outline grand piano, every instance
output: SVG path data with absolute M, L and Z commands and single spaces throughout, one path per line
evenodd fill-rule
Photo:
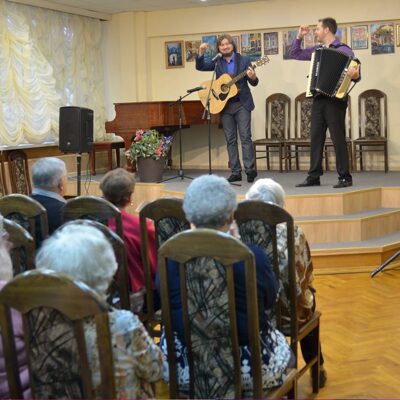
M 161 132 L 171 134 L 179 129 L 179 105 L 177 102 L 163 101 L 155 101 L 151 102 L 114 103 L 116 115 L 113 121 L 106 121 L 105 126 L 107 133 L 114 133 L 124 138 L 126 150 L 130 146 L 132 137 L 137 129 L 145 129 L 152 128 L 157 129 Z M 207 119 L 202 118 L 204 110 L 202 103 L 198 100 L 192 101 L 182 101 L 182 128 L 188 128 L 192 125 L 203 125 L 207 124 Z M 211 124 L 219 124 L 219 115 L 211 115 Z

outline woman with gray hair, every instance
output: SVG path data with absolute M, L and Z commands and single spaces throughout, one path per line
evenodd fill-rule
M 48 269 L 69 275 L 74 279 L 82 281 L 105 298 L 108 289 L 117 269 L 117 264 L 112 247 L 102 232 L 93 227 L 80 224 L 69 224 L 55 232 L 49 239 L 45 240 L 36 257 L 37 268 Z M 144 327 L 136 315 L 126 310 L 111 309 L 109 313 L 116 386 L 118 398 L 140 398 L 155 397 L 150 382 L 155 382 L 161 378 L 162 366 L 162 356 L 160 351 L 149 336 Z M 91 321 L 87 321 L 85 328 L 85 333 L 92 373 L 93 384 L 95 388 L 100 386 L 99 362 L 97 352 L 95 324 Z M 54 375 L 48 378 L 57 381 L 57 374 L 62 374 L 58 367 L 47 373 Z M 54 337 L 55 324 L 49 333 L 49 338 Z M 65 358 L 65 354 L 53 354 L 53 358 L 59 356 Z
M 309 246 L 304 233 L 300 227 L 295 224 L 294 229 L 295 253 L 295 260 L 297 289 L 297 308 L 298 322 L 300 326 L 308 321 L 312 318 L 315 308 L 315 290 L 312 284 L 314 279 L 313 272 L 313 266 Z M 285 206 L 285 192 L 281 185 L 272 179 L 268 178 L 257 180 L 251 187 L 246 194 L 246 200 L 257 200 L 265 202 L 271 202 L 281 207 Z M 287 269 L 287 230 L 284 224 L 277 225 L 277 240 L 279 264 L 279 268 L 283 271 Z M 308 362 L 315 356 L 313 351 L 314 341 L 311 333 L 300 342 L 304 360 Z M 322 388 L 325 384 L 327 377 L 326 371 L 323 367 L 324 361 L 321 350 L 320 357 L 320 387 Z M 266 250 L 269 257 L 273 258 L 272 246 Z M 283 272 L 282 277 L 289 276 Z M 286 304 L 283 300 L 282 305 Z
M 292 361 L 292 353 L 283 335 L 271 327 L 264 311 L 274 307 L 277 295 L 278 284 L 268 259 L 263 251 L 255 246 L 247 245 L 255 254 L 260 330 L 260 339 L 262 358 L 263 388 L 267 389 L 281 384 L 282 376 Z M 231 186 L 226 179 L 212 175 L 205 175 L 193 180 L 186 191 L 183 204 L 185 215 L 194 228 L 208 228 L 228 233 L 237 207 L 236 195 Z M 179 279 L 179 265 L 174 261 L 170 260 L 168 264 L 168 277 L 172 310 L 173 328 L 176 335 L 175 341 L 180 391 L 187 391 L 189 382 L 189 370 L 184 339 Z M 244 394 L 252 392 L 251 356 L 248 346 L 247 313 L 246 309 L 245 280 L 243 263 L 236 263 L 234 269 L 236 307 L 239 343 L 241 347 L 241 369 Z M 160 341 L 162 352 L 167 355 L 166 341 L 163 334 Z M 168 380 L 168 365 L 166 365 L 164 379 Z M 156 287 L 160 289 L 160 283 L 158 278 Z M 192 290 L 197 286 L 193 285 Z

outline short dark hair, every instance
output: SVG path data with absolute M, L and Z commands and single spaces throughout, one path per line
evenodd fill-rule
M 324 28 L 328 28 L 332 34 L 336 34 L 337 30 L 337 24 L 336 20 L 330 17 L 328 17 L 319 20 Z
M 233 50 L 236 54 L 237 50 L 237 48 L 234 40 L 232 36 L 228 34 L 223 34 L 219 36 L 217 42 L 217 49 L 219 52 L 219 47 L 224 39 L 228 40 L 229 43 L 233 45 Z
M 118 168 L 108 172 L 103 178 L 100 183 L 100 187 L 106 200 L 110 201 L 112 203 L 118 207 L 124 207 L 130 200 L 130 195 L 134 192 L 135 180 L 134 174 L 129 172 L 122 168 Z

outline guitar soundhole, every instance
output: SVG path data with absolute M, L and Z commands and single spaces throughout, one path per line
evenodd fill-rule
M 221 92 L 224 93 L 228 93 L 229 91 L 229 89 L 228 85 L 224 84 L 222 85 L 221 86 Z

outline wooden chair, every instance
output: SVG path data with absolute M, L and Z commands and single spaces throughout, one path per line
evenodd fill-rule
M 13 266 L 13 275 L 15 276 L 21 273 L 35 268 L 34 262 L 35 252 L 35 242 L 32 236 L 25 229 L 15 222 L 4 218 L 4 228 L 9 236 L 9 240 L 12 244 L 12 248 L 10 252 Z
M 14 399 L 23 399 L 11 315 L 11 308 L 22 314 L 24 325 L 25 347 L 30 373 L 31 390 L 33 398 L 101 398 L 112 399 L 116 397 L 112 350 L 109 326 L 108 305 L 92 290 L 83 283 L 75 281 L 65 275 L 58 274 L 48 270 L 34 270 L 20 275 L 8 283 L 0 292 L 0 324 L 10 397 Z M 101 381 L 101 392 L 97 393 L 93 390 L 92 377 L 88 356 L 87 344 L 84 336 L 85 322 L 89 318 L 93 318 L 97 332 L 97 344 Z
M 300 377 L 311 367 L 313 392 L 317 394 L 319 390 L 320 354 L 320 342 L 319 335 L 320 313 L 315 311 L 312 319 L 300 327 L 298 326 L 297 309 L 297 293 L 294 245 L 294 224 L 292 216 L 282 208 L 272 203 L 267 203 L 260 201 L 250 200 L 239 203 L 235 216 L 242 242 L 254 244 L 264 249 L 270 257 L 276 275 L 283 284 L 284 289 L 281 293 L 280 300 L 277 305 L 276 316 L 277 328 L 290 337 L 290 345 L 297 359 L 298 344 L 303 338 L 312 332 L 315 339 L 314 345 L 314 358 L 300 370 L 298 376 Z M 287 267 L 283 269 L 280 265 L 280 257 L 277 245 L 277 228 L 279 224 L 286 224 L 287 252 Z
M 359 158 L 360 166 L 360 171 L 364 170 L 363 152 L 379 152 L 383 153 L 384 159 L 384 169 L 386 174 L 389 170 L 388 161 L 387 132 L 387 97 L 385 93 L 376 89 L 371 89 L 363 92 L 359 95 L 358 100 L 359 128 L 359 137 L 353 141 L 354 163 L 354 170 L 357 170 L 357 158 Z
M 259 335 L 254 334 L 259 331 L 256 273 L 254 254 L 238 240 L 227 234 L 208 229 L 198 229 L 181 232 L 160 246 L 159 256 L 162 308 L 168 352 L 170 398 L 178 398 L 179 392 L 169 289 L 167 260 L 174 260 L 179 263 L 180 287 L 185 343 L 187 347 L 190 381 L 189 398 L 243 398 L 240 365 L 240 352 L 236 316 L 233 264 L 242 261 L 245 265 L 245 279 L 249 339 L 249 347 L 252 355 L 251 364 L 253 383 L 253 398 L 263 398 L 261 359 Z M 267 394 L 272 398 L 279 398 L 291 390 L 295 393 L 296 383 L 296 370 L 289 372 L 290 378 L 280 387 Z M 222 371 L 222 376 L 217 376 L 214 371 L 215 366 Z
M 47 211 L 39 202 L 28 196 L 20 194 L 10 194 L 0 198 L 0 213 L 6 218 L 16 222 L 29 232 L 34 239 L 36 249 L 41 242 L 48 237 L 48 224 Z
M 353 168 L 353 157 L 352 140 L 351 117 L 351 98 L 352 97 L 348 96 L 348 104 L 346 112 L 346 118 L 345 122 L 346 126 L 346 143 L 348 152 L 349 166 L 350 172 Z M 334 151 L 334 147 L 333 142 L 329 134 L 326 139 L 324 147 L 325 167 L 326 171 L 329 171 L 329 152 Z M 329 133 L 329 128 L 328 131 Z
M 295 166 L 296 170 L 299 170 L 299 161 L 300 153 L 305 151 L 303 149 L 309 149 L 311 145 L 310 135 L 311 131 L 311 111 L 313 100 L 314 99 L 306 97 L 306 93 L 304 92 L 295 97 L 295 134 L 294 138 L 289 138 L 286 142 L 286 153 L 289 169 L 291 171 L 291 159 L 295 158 Z
M 131 309 L 130 300 L 130 291 L 129 278 L 127 270 L 127 259 L 124 241 L 113 231 L 105 225 L 97 221 L 91 220 L 78 219 L 78 220 L 69 221 L 57 229 L 59 230 L 70 224 L 78 224 L 91 226 L 100 230 L 105 236 L 112 246 L 114 251 L 115 256 L 118 265 L 118 269 L 111 286 L 109 289 L 109 293 L 108 302 L 115 307 L 129 310 Z M 136 300 L 140 302 L 140 299 Z
M 141 239 L 141 246 L 142 261 L 145 273 L 146 289 L 146 312 L 144 318 L 144 322 L 151 336 L 160 336 L 160 329 L 156 328 L 161 324 L 161 314 L 154 309 L 154 287 L 150 263 L 148 255 L 149 254 L 148 235 L 146 221 L 148 218 L 154 222 L 156 237 L 156 249 L 158 250 L 161 245 L 172 236 L 180 232 L 190 228 L 190 224 L 187 220 L 182 207 L 183 203 L 182 199 L 176 198 L 161 198 L 144 205 L 139 212 Z
M 266 115 L 265 138 L 252 141 L 255 155 L 255 168 L 257 171 L 257 159 L 266 159 L 267 169 L 270 170 L 270 153 L 277 152 L 279 156 L 279 169 L 281 173 L 283 170 L 283 161 L 285 158 L 285 171 L 287 171 L 287 160 L 285 152 L 286 146 L 286 141 L 290 136 L 290 123 L 291 101 L 289 97 L 282 93 L 276 93 L 267 97 L 266 102 Z M 257 156 L 258 153 L 265 153 L 265 156 Z
M 11 187 L 12 192 L 21 194 L 30 195 L 32 191 L 29 171 L 28 160 L 25 152 L 21 150 L 13 150 L 8 153 L 7 158 L 10 179 Z
M 63 217 L 65 222 L 77 219 L 87 219 L 94 220 L 107 225 L 110 219 L 115 219 L 116 232 L 123 240 L 123 230 L 121 214 L 120 210 L 114 205 L 108 201 L 100 197 L 94 196 L 81 196 L 68 200 L 63 209 Z
M 7 195 L 9 193 L 8 190 L 6 179 L 4 164 L 4 159 L 3 152 L 0 152 L 0 197 Z

